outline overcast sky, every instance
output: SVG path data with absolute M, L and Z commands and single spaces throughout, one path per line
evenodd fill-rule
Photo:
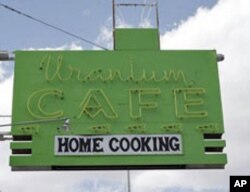
M 225 61 L 219 63 L 219 70 L 224 119 L 225 133 L 223 137 L 226 141 L 226 151 L 228 155 L 228 163 L 224 170 L 191 170 L 139 171 L 131 171 L 132 191 L 143 192 L 229 192 L 229 175 L 250 175 L 250 141 L 249 137 L 250 133 L 249 127 L 250 119 L 250 102 L 249 98 L 250 92 L 250 59 L 249 55 L 250 49 L 250 0 L 192 0 L 188 1 L 178 0 L 159 0 L 160 16 L 161 49 L 215 49 L 226 56 Z M 75 192 L 82 191 L 109 192 L 107 191 L 126 192 L 126 172 L 121 171 L 67 172 L 11 172 L 8 162 L 10 151 L 8 142 L 0 142 L 0 192 L 19 192 L 70 191 Z M 112 48 L 111 9 L 111 0 L 106 0 L 77 0 L 73 1 L 61 0 L 46 1 L 30 0 L 23 1 L 15 0 L 0 0 L 0 2 L 5 3 L 34 16 L 84 37 L 106 47 Z M 0 50 L 37 49 L 49 48 L 58 49 L 94 49 L 92 46 L 36 23 L 0 7 Z M 0 114 L 11 114 L 13 67 L 13 63 L 7 62 L 0 62 Z M 7 119 L 0 119 L 0 123 L 8 123 Z M 134 25 L 125 22 L 121 24 Z

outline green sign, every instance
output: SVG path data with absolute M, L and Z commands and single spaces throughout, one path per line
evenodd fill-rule
M 131 45 L 127 46 L 131 39 L 123 43 L 118 39 L 126 35 L 126 30 L 118 31 L 116 40 L 118 49 L 114 51 L 17 51 L 15 59 L 15 70 L 13 108 L 13 122 L 12 133 L 15 139 L 11 144 L 12 154 L 10 164 L 14 170 L 41 169 L 95 169 L 136 168 L 223 168 L 226 162 L 226 155 L 222 153 L 225 143 L 221 138 L 224 131 L 223 125 L 217 64 L 215 51 L 161 51 L 157 48 L 157 44 L 144 50 L 140 48 L 136 50 L 130 49 Z M 148 36 L 144 29 L 144 35 Z M 152 35 L 152 30 L 148 35 Z

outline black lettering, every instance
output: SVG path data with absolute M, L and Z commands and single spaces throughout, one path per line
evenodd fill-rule
M 110 148 L 112 152 L 116 152 L 120 149 L 119 148 L 116 144 L 116 147 L 114 147 L 114 142 L 117 144 L 119 140 L 116 138 L 114 137 L 110 139 L 109 144 L 109 148 Z
M 70 138 L 69 144 L 69 148 L 72 152 L 76 152 L 79 148 L 79 143 L 77 139 L 76 138 L 72 138 L 71 140 Z
M 135 137 L 135 138 L 132 139 L 131 143 L 131 147 L 133 151 L 138 152 L 140 150 L 141 146 L 140 139 L 139 139 Z
M 120 141 L 120 148 L 123 149 L 121 150 L 125 152 L 129 150 L 130 146 L 129 141 L 127 138 L 123 137 Z
M 69 152 L 68 146 L 68 142 L 69 138 L 58 138 L 58 152 Z
M 91 139 L 89 138 L 85 139 L 83 138 L 78 139 L 80 140 L 80 148 L 79 152 L 90 152 L 91 150 Z
M 153 137 L 153 151 L 158 151 L 157 146 L 157 138 L 155 137 Z
M 100 142 L 103 142 L 103 138 L 94 138 L 93 141 L 93 152 L 103 152 L 104 151 L 103 148 L 100 147 Z
M 159 151 L 169 151 L 169 137 L 163 137 L 165 138 L 161 137 L 158 137 L 159 143 Z
M 171 150 L 175 151 L 179 151 L 180 150 L 180 146 L 179 139 L 176 137 L 172 137 L 170 140 L 170 146 Z
M 150 137 L 145 138 L 147 137 L 142 137 L 141 140 L 141 151 L 145 152 L 143 151 L 150 151 L 148 152 L 152 151 L 149 145 L 149 143 L 151 139 Z

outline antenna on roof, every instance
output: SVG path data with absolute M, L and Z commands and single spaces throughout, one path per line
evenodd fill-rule
M 116 10 L 119 8 L 123 7 L 128 8 L 144 8 L 142 9 L 149 8 L 155 10 L 153 11 L 155 15 L 154 17 L 155 19 L 155 28 L 159 28 L 159 17 L 158 4 L 158 0 L 152 0 L 152 2 L 150 2 L 144 1 L 143 3 L 139 3 L 139 0 L 136 0 L 135 3 L 129 3 L 131 2 L 126 3 L 122 2 L 124 3 L 117 2 L 117 0 L 113 0 L 113 4 L 112 8 L 113 12 L 113 31 L 117 26 L 117 14 Z M 148 16 L 149 17 L 150 13 L 151 15 L 152 10 L 150 10 Z M 142 13 L 143 15 L 144 11 Z
M 131 1 L 127 0 L 127 3 L 123 1 L 119 3 L 119 0 L 112 0 L 112 12 L 113 28 L 113 32 L 114 46 L 115 44 L 115 30 L 118 28 L 154 28 L 159 29 L 159 17 L 158 4 L 158 0 L 147 1 L 147 0 L 141 1 L 143 0 L 135 0 Z M 142 8 L 141 16 L 139 21 L 139 25 L 134 27 L 132 23 L 126 23 L 125 18 L 120 10 L 122 8 Z M 121 18 L 120 21 L 118 16 L 120 12 L 125 24 L 129 24 L 128 26 L 124 25 L 120 26 L 121 22 L 120 24 Z M 129 17 L 126 19 L 133 18 L 132 22 L 136 22 L 136 18 L 134 16 L 136 15 L 131 15 L 129 11 L 126 13 L 129 13 Z M 146 14 L 145 13 L 145 9 L 149 8 L 147 9 L 149 9 L 147 14 Z M 143 15 L 144 17 L 145 15 L 147 16 L 143 19 Z M 149 21 L 151 20 L 152 22 Z

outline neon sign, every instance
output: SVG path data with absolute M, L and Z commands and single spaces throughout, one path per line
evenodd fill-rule
M 220 96 L 218 73 L 215 51 L 171 51 L 149 50 L 121 50 L 117 51 L 16 51 L 13 109 L 13 122 L 58 119 L 66 118 L 67 122 L 48 121 L 48 123 L 11 127 L 15 140 L 11 145 L 13 153 L 10 160 L 11 166 L 15 169 L 25 170 L 29 168 L 42 169 L 73 169 L 132 168 L 167 168 L 171 167 L 192 168 L 223 168 L 226 162 L 226 155 L 221 152 L 225 146 L 225 141 L 221 139 L 224 132 Z

